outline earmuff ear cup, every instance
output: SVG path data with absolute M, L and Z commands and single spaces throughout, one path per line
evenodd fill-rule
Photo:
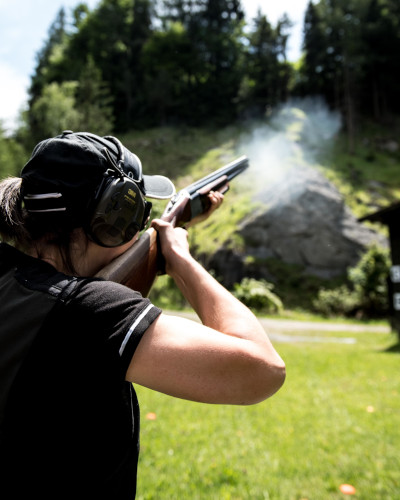
M 146 202 L 139 188 L 135 182 L 128 177 L 124 177 L 120 178 L 110 177 L 106 182 L 105 186 L 97 197 L 89 222 L 88 234 L 91 239 L 98 244 L 105 247 L 114 247 L 119 246 L 131 240 L 139 230 L 143 229 L 150 213 L 151 204 Z

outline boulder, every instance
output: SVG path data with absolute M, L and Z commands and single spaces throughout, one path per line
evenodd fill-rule
M 355 265 L 368 246 L 375 242 L 387 246 L 385 238 L 357 220 L 346 205 L 342 196 L 336 188 L 323 174 L 318 160 L 331 146 L 332 140 L 341 128 L 340 115 L 331 112 L 321 101 L 306 100 L 295 105 L 284 106 L 269 122 L 249 132 L 243 142 L 243 149 L 249 157 L 252 175 L 250 183 L 254 200 L 259 202 L 260 208 L 243 220 L 237 230 L 244 240 L 244 248 L 240 251 L 223 248 L 215 254 L 209 264 L 226 285 L 230 286 L 245 276 L 275 280 L 268 272 L 268 258 L 274 258 L 286 263 L 299 265 L 305 274 L 328 278 L 346 274 L 348 268 Z
M 375 242 L 382 245 L 387 245 L 386 239 L 368 227 L 358 222 L 345 204 L 343 198 L 335 187 L 316 169 L 298 165 L 287 171 L 286 178 L 287 182 L 283 179 L 261 191 L 258 195 L 267 205 L 243 220 L 238 230 L 245 243 L 245 249 L 241 254 L 223 249 L 214 256 L 212 264 L 218 275 L 222 276 L 224 282 L 229 286 L 241 279 L 239 274 L 268 279 L 268 265 L 263 266 L 263 259 L 274 258 L 289 264 L 295 264 L 303 268 L 305 274 L 313 275 L 323 278 L 330 278 L 345 274 L 348 267 L 354 266 L 367 247 Z M 253 262 L 251 266 L 246 268 L 246 262 Z

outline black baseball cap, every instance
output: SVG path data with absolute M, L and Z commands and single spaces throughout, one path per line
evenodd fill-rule
M 82 216 L 82 212 L 88 208 L 108 170 L 117 168 L 136 182 L 145 197 L 159 199 L 170 199 L 175 193 L 175 188 L 173 184 L 167 177 L 158 175 L 143 175 L 141 161 L 136 155 L 123 146 L 117 138 L 110 136 L 101 137 L 87 132 L 80 132 L 64 131 L 61 135 L 41 141 L 33 150 L 31 157 L 21 171 L 22 183 L 22 193 L 25 205 L 29 212 L 45 213 L 66 211 L 71 216 Z

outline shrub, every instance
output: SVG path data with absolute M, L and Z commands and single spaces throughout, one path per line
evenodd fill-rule
M 172 278 L 167 275 L 162 275 L 157 278 L 150 292 L 149 297 L 155 305 L 162 309 L 181 310 L 189 307 L 189 305 Z
M 21 169 L 27 159 L 27 155 L 22 146 L 16 140 L 11 137 L 8 137 L 0 119 L 0 179 L 10 176 L 19 175 Z
M 280 313 L 283 309 L 283 305 L 281 300 L 273 291 L 273 285 L 264 280 L 257 280 L 250 278 L 244 278 L 240 283 L 235 284 L 233 293 L 239 300 L 252 309 L 268 313 Z
M 350 269 L 348 275 L 355 291 L 359 297 L 360 302 L 360 306 L 364 313 L 370 316 L 380 315 L 387 312 L 388 304 L 387 281 L 390 270 L 390 264 L 389 251 L 373 244 L 369 249 L 361 258 L 359 262 L 355 267 Z
M 389 254 L 388 250 L 373 244 L 360 259 L 356 266 L 349 268 L 347 275 L 349 281 L 349 285 L 344 285 L 332 290 L 321 289 L 313 303 L 314 308 L 319 312 L 328 316 L 337 315 L 375 317 L 383 316 L 387 313 L 388 307 L 387 278 L 388 279 L 390 264 Z
M 343 285 L 332 290 L 326 289 L 321 289 L 318 294 L 317 299 L 314 300 L 313 305 L 317 312 L 329 317 L 339 315 L 351 316 L 357 310 L 359 303 L 358 295 L 347 286 Z

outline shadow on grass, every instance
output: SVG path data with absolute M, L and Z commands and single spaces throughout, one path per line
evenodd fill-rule
M 391 353 L 400 353 L 400 339 L 397 343 L 385 349 L 384 352 Z

